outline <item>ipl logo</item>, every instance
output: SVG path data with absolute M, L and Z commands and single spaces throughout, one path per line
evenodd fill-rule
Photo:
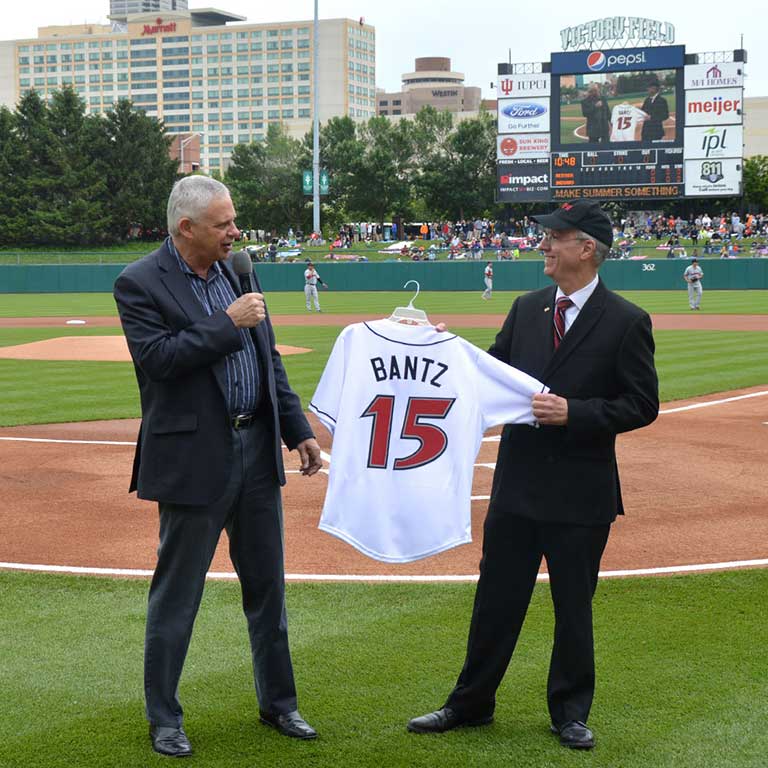
M 607 60 L 606 55 L 600 51 L 594 51 L 587 56 L 587 66 L 592 71 L 601 71 L 606 68 Z

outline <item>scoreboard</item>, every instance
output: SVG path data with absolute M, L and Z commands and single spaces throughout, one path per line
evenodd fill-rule
M 677 197 L 683 194 L 684 171 L 683 148 L 662 149 L 648 148 L 552 153 L 550 172 L 552 199 L 559 200 L 590 196 L 611 198 Z M 586 195 L 584 190 L 596 190 L 600 194 Z
M 624 200 L 738 196 L 741 192 L 743 85 L 744 51 L 723 52 L 719 64 L 699 63 L 699 54 L 687 55 L 682 44 L 636 48 L 573 51 L 551 54 L 551 62 L 524 65 L 500 64 L 498 81 L 497 200 L 501 202 L 558 201 L 582 198 Z

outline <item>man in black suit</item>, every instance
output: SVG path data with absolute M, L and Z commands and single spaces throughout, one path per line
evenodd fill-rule
M 667 101 L 664 97 L 660 95 L 660 81 L 655 77 L 649 82 L 648 89 L 648 95 L 644 101 L 641 109 L 650 116 L 643 122 L 641 132 L 641 139 L 644 141 L 654 141 L 663 139 L 665 134 L 664 129 L 663 122 L 669 118 L 669 113 Z
M 594 143 L 608 143 L 610 134 L 610 110 L 607 102 L 602 94 L 598 83 L 591 83 L 588 88 L 587 95 L 581 102 L 582 115 L 586 118 L 586 130 L 589 142 Z
M 555 615 L 555 636 L 547 687 L 547 699 L 552 730 L 566 747 L 586 749 L 594 747 L 594 737 L 587 725 L 595 684 L 592 615 L 592 604 L 601 558 L 612 522 L 623 510 L 615 451 L 615 435 L 651 424 L 658 414 L 658 390 L 650 316 L 606 288 L 597 273 L 612 244 L 612 224 L 596 202 L 578 201 L 565 204 L 553 214 L 534 217 L 547 231 L 540 247 L 545 257 L 544 271 L 557 285 L 523 295 L 515 301 L 490 351 L 492 355 L 545 382 L 550 392 L 534 395 L 533 410 L 539 426 L 507 425 L 503 429 L 484 532 L 483 551 L 465 662 L 455 687 L 441 710 L 410 720 L 408 730 L 419 733 L 443 732 L 459 726 L 482 725 L 492 722 L 496 691 L 510 662 L 529 603 L 542 557 L 546 558 Z
M 257 280 L 254 292 L 243 292 L 227 259 L 239 234 L 229 190 L 219 181 L 195 175 L 176 182 L 168 201 L 168 227 L 171 234 L 161 248 L 125 268 L 115 283 L 114 294 L 133 361 L 140 392 L 142 415 L 130 489 L 141 498 L 159 502 L 160 539 L 157 564 L 150 589 L 145 640 L 145 699 L 153 749 L 163 755 L 180 756 L 191 754 L 177 689 L 205 581 L 222 529 L 227 529 L 230 556 L 240 579 L 252 653 L 253 668 L 261 720 L 289 736 L 305 739 L 317 734 L 299 715 L 288 641 L 284 596 L 281 487 L 285 482 L 280 439 L 299 452 L 302 474 L 313 475 L 321 467 L 320 450 L 295 393 L 290 388 Z

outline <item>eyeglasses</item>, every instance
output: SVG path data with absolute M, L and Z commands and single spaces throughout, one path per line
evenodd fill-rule
M 565 237 L 558 235 L 556 231 L 552 231 L 544 234 L 538 246 L 544 245 L 545 241 L 551 245 L 558 243 L 564 243 L 574 241 L 583 241 L 587 239 L 581 236 L 571 237 Z

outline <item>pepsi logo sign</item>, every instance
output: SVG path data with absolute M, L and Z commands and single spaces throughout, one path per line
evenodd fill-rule
M 633 54 L 615 54 L 607 55 L 600 51 L 593 51 L 587 57 L 586 63 L 588 68 L 592 71 L 601 71 L 615 66 L 626 67 L 646 63 L 645 55 L 644 51 Z
M 587 58 L 587 66 L 592 71 L 600 71 L 606 68 L 606 57 L 604 53 L 600 51 L 594 51 L 589 54 Z
M 547 109 L 544 105 L 534 103 L 516 102 L 506 106 L 502 109 L 502 113 L 509 118 L 518 119 L 528 119 L 538 117 L 546 113 Z

